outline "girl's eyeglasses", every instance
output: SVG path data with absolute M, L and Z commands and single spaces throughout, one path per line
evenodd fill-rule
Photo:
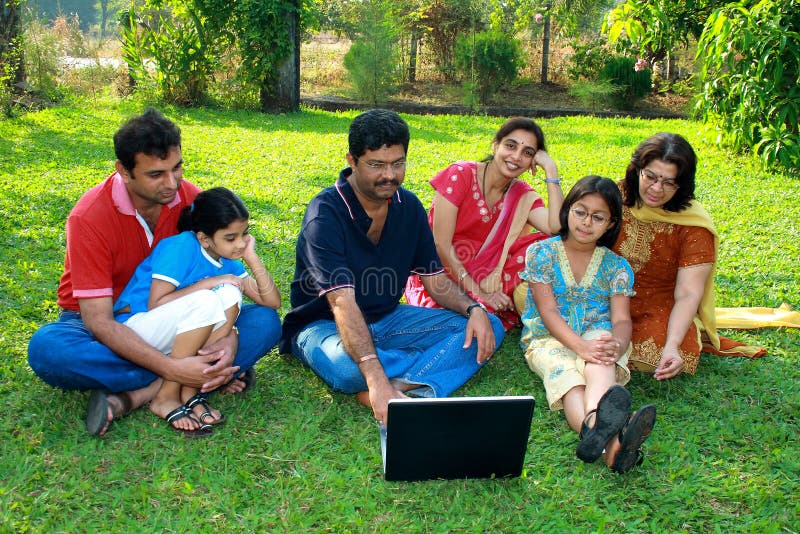
M 610 221 L 610 217 L 608 217 L 600 213 L 590 213 L 580 208 L 573 208 L 569 210 L 576 218 L 582 221 L 586 219 L 587 216 L 591 216 L 591 221 L 593 224 L 602 225 Z

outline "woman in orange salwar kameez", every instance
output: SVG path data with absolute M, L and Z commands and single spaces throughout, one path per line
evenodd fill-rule
M 436 191 L 429 215 L 429 220 L 440 257 L 451 278 L 474 298 L 483 303 L 502 320 L 507 330 L 518 324 L 519 318 L 511 296 L 520 282 L 519 273 L 524 266 L 525 251 L 531 243 L 557 233 L 560 228 L 558 215 L 563 199 L 557 167 L 546 151 L 543 131 L 533 120 L 518 117 L 507 120 L 495 135 L 492 146 L 492 156 L 481 162 L 463 161 L 451 165 L 436 175 L 430 182 Z M 425 291 L 418 276 L 414 275 L 409 278 L 405 293 L 408 304 L 430 307 L 437 306 Z M 526 171 L 536 172 L 538 166 L 543 169 L 547 186 L 549 207 L 545 207 L 543 200 L 521 177 Z

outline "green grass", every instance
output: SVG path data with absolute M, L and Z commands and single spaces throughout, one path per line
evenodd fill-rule
M 139 105 L 100 100 L 84 106 L 53 108 L 0 123 L 0 349 L 0 531 L 379 531 L 636 531 L 796 532 L 800 527 L 800 502 L 798 330 L 780 329 L 723 333 L 770 349 L 768 357 L 755 361 L 704 356 L 696 375 L 663 383 L 635 374 L 630 386 L 636 404 L 655 403 L 660 411 L 644 465 L 622 478 L 600 465 L 584 465 L 573 456 L 577 440 L 559 413 L 548 412 L 541 383 L 527 368 L 518 347 L 519 331 L 511 332 L 493 361 L 457 393 L 461 395 L 534 394 L 537 402 L 523 478 L 390 484 L 382 480 L 378 430 L 368 411 L 348 396 L 331 393 L 313 374 L 292 359 L 271 352 L 257 366 L 258 382 L 249 396 L 214 399 L 230 420 L 210 441 L 183 440 L 145 409 L 115 423 L 106 438 L 91 438 L 82 427 L 87 393 L 54 390 L 35 377 L 26 362 L 27 339 L 40 324 L 56 319 L 56 289 L 63 263 L 65 217 L 81 194 L 113 170 L 112 134 L 124 119 L 141 109 Z M 751 158 L 720 152 L 695 122 L 624 119 L 561 118 L 540 121 L 567 188 L 588 172 L 619 178 L 636 144 L 657 130 L 680 132 L 690 140 L 700 156 L 698 196 L 718 224 L 723 244 L 716 276 L 719 306 L 800 304 L 800 231 L 797 223 L 800 180 L 762 172 Z M 347 126 L 356 113 L 330 113 L 310 110 L 284 115 L 169 108 L 164 111 L 183 128 L 186 177 L 203 188 L 224 184 L 239 193 L 249 207 L 262 256 L 286 297 L 294 263 L 293 247 L 306 202 L 321 188 L 331 184 L 344 162 Z M 452 160 L 484 157 L 500 118 L 405 116 L 413 130 L 406 184 L 428 205 L 432 196 L 427 180 Z

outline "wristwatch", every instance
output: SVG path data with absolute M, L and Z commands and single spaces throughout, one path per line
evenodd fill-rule
M 482 303 L 478 302 L 474 302 L 474 303 L 469 305 L 466 309 L 465 312 L 465 316 L 469 318 L 471 315 L 473 309 L 477 307 L 481 309 L 488 314 L 488 312 L 486 308 Z

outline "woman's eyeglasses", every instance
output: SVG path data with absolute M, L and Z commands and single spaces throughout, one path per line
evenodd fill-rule
M 658 175 L 649 169 L 645 168 L 641 170 L 641 175 L 647 185 L 650 186 L 660 183 L 663 190 L 670 193 L 676 191 L 679 187 L 679 186 L 675 179 L 662 177 Z

